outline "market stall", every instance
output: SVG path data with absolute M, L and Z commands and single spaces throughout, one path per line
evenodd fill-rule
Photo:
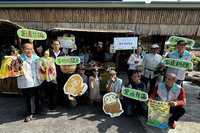
M 117 70 L 115 69 L 119 66 L 116 66 L 117 58 L 115 51 L 110 55 L 108 53 L 108 60 L 105 60 L 105 52 L 109 53 L 111 52 L 109 51 L 114 49 L 110 47 L 113 42 L 114 37 L 119 36 L 125 36 L 128 34 L 126 33 L 131 33 L 131 31 L 123 30 L 115 30 L 95 29 L 88 29 L 68 28 L 54 28 L 50 29 L 50 35 L 47 36 L 52 39 L 56 39 L 60 40 L 61 44 L 61 48 L 63 48 L 63 52 L 66 52 L 67 55 L 72 55 L 79 56 L 81 59 L 81 64 L 84 64 L 86 70 L 85 74 L 89 77 L 92 73 L 92 70 L 96 67 L 98 67 L 100 74 L 103 78 L 101 89 L 103 91 L 105 91 L 106 82 L 109 78 L 109 73 L 108 75 L 109 70 Z
M 12 45 L 18 49 L 20 53 L 22 47 L 21 43 L 21 39 L 17 37 L 17 30 L 23 27 L 16 24 L 10 21 L 6 20 L 4 20 L 0 19 L 0 67 L 3 60 L 4 60 L 4 56 L 7 55 L 9 55 L 10 47 Z M 0 93 L 6 93 L 19 94 L 21 93 L 20 89 L 18 89 L 17 85 L 17 81 L 16 77 L 11 77 L 13 78 L 8 78 L 0 79 Z

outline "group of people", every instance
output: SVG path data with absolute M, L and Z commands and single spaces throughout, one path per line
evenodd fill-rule
M 172 115 L 169 119 L 169 125 L 173 128 L 177 127 L 176 126 L 175 121 L 178 121 L 181 116 L 184 115 L 185 111 L 186 110 L 182 107 L 185 105 L 185 93 L 183 87 L 181 87 L 182 83 L 185 78 L 186 71 L 192 71 L 192 69 L 185 70 L 176 68 L 168 67 L 165 68 L 166 72 L 164 76 L 165 77 L 163 82 L 156 85 L 157 78 L 160 71 L 160 70 L 164 68 L 164 64 L 163 66 L 162 61 L 163 60 L 162 56 L 158 54 L 158 50 L 159 46 L 155 44 L 151 46 L 151 53 L 147 54 L 143 56 L 141 53 L 143 48 L 139 45 L 136 51 L 136 52 L 132 54 L 129 58 L 127 63 L 129 64 L 128 76 L 129 82 L 129 88 L 132 88 L 134 85 L 134 89 L 141 90 L 142 87 L 143 91 L 147 90 L 148 94 L 151 99 L 156 99 L 160 101 L 169 102 L 170 106 L 170 113 L 172 113 Z M 186 61 L 191 61 L 193 55 L 186 50 L 186 45 L 189 43 L 185 40 L 180 40 L 177 42 L 176 49 L 172 52 L 168 53 L 165 57 L 166 58 L 176 59 Z M 139 75 L 141 74 L 134 74 L 138 72 L 137 71 L 136 67 L 137 65 L 141 65 L 143 66 L 143 70 L 140 77 L 141 81 L 137 83 L 137 81 L 133 79 L 131 79 L 131 76 L 136 77 L 134 76 Z M 141 108 L 146 109 L 146 108 L 142 102 L 137 101 L 132 101 L 128 108 L 128 109 L 133 108 L 133 103 L 135 103 L 134 105 L 138 105 L 138 102 L 140 103 L 138 107 Z M 143 89 L 148 87 L 148 83 L 150 80 L 150 84 L 149 89 Z M 132 112 L 127 112 L 128 114 L 132 114 Z
M 82 77 L 84 83 L 88 84 L 89 88 L 84 94 L 76 97 L 69 95 L 65 95 L 63 91 L 63 87 L 67 80 L 71 75 L 66 74 L 62 72 L 59 65 L 56 65 L 56 72 L 57 74 L 55 82 L 44 82 L 38 79 L 38 66 L 37 61 L 39 54 L 34 52 L 33 44 L 29 43 L 25 43 L 23 46 L 23 52 L 20 56 L 24 61 L 23 76 L 17 78 L 18 84 L 18 88 L 20 88 L 26 100 L 27 110 L 27 116 L 25 119 L 26 123 L 31 120 L 34 114 L 47 114 L 42 110 L 41 97 L 41 89 L 43 88 L 48 89 L 49 101 L 49 110 L 55 110 L 55 93 L 57 87 L 58 93 L 58 97 L 61 102 L 68 102 L 70 106 L 75 107 L 79 102 L 82 103 L 94 104 L 94 102 L 101 102 L 100 89 L 100 85 L 102 78 L 100 77 L 98 68 L 96 66 L 92 71 L 91 76 L 88 78 L 85 74 L 85 69 L 84 65 L 79 65 L 77 69 L 77 73 Z M 166 72 L 165 81 L 156 85 L 156 81 L 157 75 L 156 71 L 163 68 L 162 61 L 162 57 L 157 53 L 159 48 L 157 44 L 151 45 L 151 53 L 142 56 L 142 47 L 138 46 L 136 53 L 133 53 L 128 60 L 129 67 L 128 74 L 128 88 L 135 89 L 147 92 L 148 90 L 149 97 L 154 100 L 157 96 L 157 100 L 169 102 L 170 106 L 170 112 L 174 114 L 169 118 L 169 124 L 172 128 L 176 128 L 175 122 L 186 112 L 182 106 L 186 105 L 185 104 L 185 93 L 183 87 L 180 86 L 184 79 L 186 70 L 182 70 L 168 67 Z M 126 109 L 126 114 L 131 117 L 135 112 L 139 112 L 145 115 L 147 114 L 147 106 L 144 102 L 131 99 L 123 97 L 121 93 L 122 89 L 125 87 L 122 79 L 117 76 L 117 72 L 113 70 L 110 70 L 109 73 L 110 78 L 107 82 L 106 87 L 106 92 L 115 92 L 117 96 L 125 105 Z M 166 58 L 170 58 L 190 61 L 192 56 L 189 52 L 185 50 L 187 42 L 186 40 L 179 40 L 177 43 L 177 49 L 166 56 Z M 52 49 L 50 56 L 55 59 L 61 56 L 67 56 L 60 49 L 60 44 L 59 40 L 53 40 L 51 45 Z M 144 69 L 141 73 L 136 69 L 138 65 L 142 65 Z M 148 82 L 150 79 L 150 87 L 151 88 L 147 89 Z
M 83 95 L 80 95 L 76 97 L 74 97 L 68 94 L 68 95 L 64 94 L 63 88 L 66 82 L 71 75 L 72 74 L 67 74 L 62 72 L 60 66 L 56 64 L 55 63 L 56 75 L 56 79 L 52 80 L 49 82 L 39 79 L 39 67 L 38 60 L 42 58 L 39 58 L 44 56 L 44 47 L 41 46 L 43 45 L 37 45 L 35 49 L 33 43 L 29 42 L 31 43 L 24 43 L 23 46 L 23 52 L 20 56 L 23 60 L 24 61 L 23 68 L 23 76 L 17 78 L 18 86 L 22 91 L 22 93 L 26 101 L 27 109 L 27 117 L 25 118 L 25 122 L 27 122 L 31 120 L 34 114 L 46 115 L 45 114 L 47 113 L 43 111 L 42 104 L 42 93 L 41 95 L 42 90 L 46 90 L 45 91 L 48 96 L 49 104 L 49 110 L 54 111 L 55 109 L 55 94 L 58 93 L 58 102 L 62 104 L 69 103 L 69 105 L 73 107 L 77 105 L 77 103 L 79 103 L 83 104 L 87 103 L 92 105 L 95 102 L 101 102 L 100 89 L 100 83 L 102 79 L 100 78 L 98 67 L 94 67 L 92 71 L 91 76 L 88 78 L 85 74 L 85 66 L 81 64 L 77 68 L 77 74 L 79 74 L 82 78 L 84 83 L 88 84 L 89 88 Z M 50 57 L 54 59 L 58 57 L 66 56 L 66 54 L 60 50 L 60 41 L 58 40 L 53 40 L 51 44 L 52 50 L 50 50 Z
M 85 63 L 89 62 L 93 61 L 92 60 L 97 62 L 98 64 L 102 64 L 104 62 L 113 62 L 114 57 L 114 53 L 110 53 L 110 46 L 108 46 L 110 45 L 106 46 L 105 52 L 103 52 L 102 48 L 99 46 L 98 45 L 92 54 L 91 51 L 86 48 L 88 47 L 84 46 L 82 48 L 82 52 L 81 52 L 77 55 L 82 56 L 84 57 L 84 61 Z

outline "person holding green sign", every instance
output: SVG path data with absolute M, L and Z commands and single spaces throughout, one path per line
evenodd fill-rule
M 188 43 L 187 41 L 182 39 L 183 40 L 179 40 L 177 43 L 177 50 L 174 51 L 170 53 L 166 56 L 166 58 L 170 58 L 175 59 L 186 61 L 191 61 L 192 57 L 192 54 L 190 53 L 186 50 L 185 51 L 186 47 L 186 46 Z M 168 67 L 166 73 L 167 76 L 170 73 L 175 73 L 173 74 L 177 75 L 177 81 L 176 83 L 180 85 L 181 85 L 182 82 L 185 78 L 186 71 L 192 71 L 192 69 L 186 70 L 176 68 Z
M 140 114 L 145 115 L 147 114 L 147 107 L 145 103 L 141 101 L 132 99 L 125 97 L 124 96 L 124 100 L 127 102 L 128 106 L 127 104 L 127 110 L 126 114 L 129 116 L 132 116 L 133 115 L 135 111 L 135 106 L 136 108 L 138 113 L 142 113 Z M 132 76 L 132 80 L 130 81 L 129 82 L 128 88 L 134 89 L 142 91 L 146 91 L 146 89 L 145 85 L 141 80 L 140 82 L 141 77 L 141 73 L 139 72 L 133 72 Z
M 185 93 L 184 88 L 177 84 L 176 85 L 177 77 L 175 74 L 171 73 L 170 73 L 166 76 L 165 81 L 166 82 L 160 83 L 155 87 L 155 88 L 151 96 L 149 97 L 152 99 L 156 99 L 154 98 L 158 97 L 158 101 L 159 101 L 169 102 L 170 108 L 170 113 L 172 113 L 172 115 L 169 119 L 169 124 L 173 130 L 176 126 L 175 121 L 178 121 L 180 117 L 184 115 L 185 111 L 186 110 L 182 107 L 185 105 L 186 98 L 185 100 Z

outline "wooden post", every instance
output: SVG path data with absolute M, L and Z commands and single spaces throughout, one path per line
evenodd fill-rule
M 22 49 L 21 38 L 18 37 L 18 40 L 20 53 L 22 53 L 23 50 Z
M 165 48 L 165 44 L 166 36 L 162 36 L 162 44 L 160 52 L 161 57 L 162 56 Z
M 119 59 L 119 50 L 116 50 L 116 71 L 118 71 Z

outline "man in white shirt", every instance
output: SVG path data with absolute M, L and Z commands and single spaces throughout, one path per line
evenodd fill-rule
M 22 93 L 26 101 L 27 111 L 27 117 L 25 118 L 25 122 L 26 122 L 30 121 L 33 117 L 33 114 L 47 114 L 44 112 L 42 112 L 41 97 L 41 90 L 40 86 L 42 82 L 42 81 L 38 79 L 38 66 L 37 61 L 39 57 L 38 56 L 34 54 L 34 49 L 32 44 L 30 43 L 27 43 L 23 44 L 23 52 L 20 56 L 23 60 L 23 76 L 17 78 L 18 88 L 22 89 Z
M 143 76 L 141 80 L 146 84 L 146 88 L 149 80 L 150 80 L 150 88 L 148 93 L 149 95 L 150 96 L 153 91 L 155 87 L 155 85 L 157 78 L 158 75 L 155 74 L 155 72 L 157 69 L 162 67 L 161 63 L 162 59 L 162 56 L 158 54 L 157 54 L 159 46 L 156 44 L 155 44 L 151 46 L 151 49 L 152 53 L 147 54 L 144 56 L 143 63 L 144 69 L 142 73 Z

